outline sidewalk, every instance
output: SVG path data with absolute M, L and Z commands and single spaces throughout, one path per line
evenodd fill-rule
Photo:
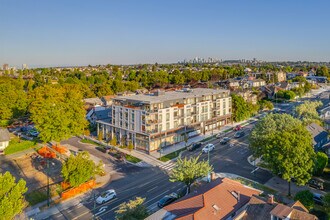
M 95 139 L 87 136 L 84 137 L 99 144 L 105 146 L 109 146 L 113 147 L 117 150 L 121 152 L 126 154 L 131 155 L 141 160 L 145 161 L 145 162 L 154 166 L 159 166 L 164 164 L 164 162 L 160 161 L 156 158 L 152 156 L 145 153 L 140 152 L 135 150 L 130 151 L 126 149 L 121 148 L 114 146 L 108 145 L 108 144 Z
M 202 141 L 211 137 L 213 137 L 207 141 L 209 142 L 213 140 L 212 138 L 215 138 L 216 135 L 222 132 L 228 132 L 232 131 L 235 126 L 240 125 L 243 127 L 249 124 L 248 121 L 253 120 L 258 120 L 255 116 L 247 120 L 240 122 L 236 122 L 232 124 L 228 124 L 224 126 L 219 129 L 215 129 L 212 131 L 207 131 L 204 136 L 204 134 L 201 134 L 197 136 L 193 137 L 189 139 L 188 140 L 187 145 L 185 142 L 181 142 L 162 149 L 162 153 L 160 156 L 160 152 L 156 151 L 150 153 L 150 155 L 156 158 L 159 158 L 162 154 L 162 156 L 179 150 L 184 148 L 188 146 L 194 142 L 197 142 Z

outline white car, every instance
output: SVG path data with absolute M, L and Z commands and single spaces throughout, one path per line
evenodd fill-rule
M 104 192 L 96 199 L 96 203 L 98 204 L 102 204 L 111 200 L 115 198 L 116 198 L 116 194 L 115 190 L 111 189 L 109 190 L 108 190 Z
M 213 144 L 208 144 L 202 149 L 202 153 L 208 153 L 210 151 L 214 150 L 215 148 Z

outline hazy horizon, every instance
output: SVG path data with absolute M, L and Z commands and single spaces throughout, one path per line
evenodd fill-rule
M 5 0 L 0 3 L 2 10 L 0 14 L 0 23 L 2 30 L 0 37 L 0 65 L 5 63 L 20 68 L 23 63 L 31 67 L 78 66 L 113 64 L 126 65 L 152 63 L 174 63 L 196 57 L 206 58 L 210 57 L 224 60 L 249 59 L 255 58 L 269 62 L 282 61 L 297 61 L 330 62 L 330 44 L 328 40 L 330 21 L 328 10 L 330 2 L 324 0 L 312 1 L 284 1 L 268 2 L 260 0 L 250 1 L 239 0 L 235 1 L 220 1 L 210 0 L 206 1 L 188 0 L 176 1 L 172 0 L 155 2 L 148 0 L 135 1 L 131 0 L 123 1 L 81 1 L 75 0 L 69 1 Z

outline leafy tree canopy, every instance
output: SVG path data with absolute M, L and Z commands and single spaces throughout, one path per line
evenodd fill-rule
M 116 211 L 116 219 L 119 220 L 142 220 L 146 218 L 149 214 L 144 204 L 145 198 L 137 197 L 133 200 L 131 200 L 126 203 L 122 203 Z
M 282 178 L 290 182 L 292 178 L 296 178 L 298 185 L 303 185 L 310 179 L 314 164 L 315 154 L 312 145 L 312 139 L 310 134 L 300 121 L 287 114 L 270 114 L 258 122 L 252 131 L 250 137 L 250 147 L 255 157 L 261 157 L 267 163 L 270 170 L 277 175 L 282 175 Z
M 298 118 L 302 120 L 305 125 L 309 124 L 313 122 L 318 123 L 316 124 L 321 124 L 321 121 L 319 115 L 317 111 L 317 108 L 321 107 L 323 105 L 321 101 L 305 101 L 305 102 L 299 105 L 295 108 L 295 112 Z
M 15 177 L 13 176 L 8 172 L 4 173 L 5 174 L 0 173 L 0 219 L 13 219 L 17 214 L 21 213 L 24 208 L 26 207 L 26 203 L 23 195 L 27 190 L 26 186 L 26 182 L 22 179 L 20 179 L 16 184 L 15 179 Z
M 31 119 L 35 123 L 36 127 L 40 133 L 39 137 L 43 142 L 55 141 L 59 141 L 63 139 L 68 138 L 73 135 L 78 135 L 82 134 L 87 125 L 87 122 L 85 118 L 85 111 L 83 107 L 82 96 L 75 86 L 71 85 L 65 85 L 61 86 L 57 85 L 45 85 L 34 90 L 33 95 L 33 101 L 30 106 Z
M 314 174 L 317 175 L 322 175 L 323 173 L 324 168 L 328 165 L 328 157 L 325 153 L 321 152 L 317 152 L 315 161 Z
M 312 192 L 311 192 L 308 190 L 304 190 L 299 192 L 295 195 L 294 199 L 295 201 L 299 201 L 309 210 L 311 210 L 313 208 L 314 204 L 313 196 Z
M 172 171 L 170 175 L 170 181 L 173 182 L 183 182 L 187 186 L 189 191 L 190 191 L 190 187 L 193 182 L 198 178 L 207 176 L 213 169 L 208 163 L 208 161 L 199 161 L 199 156 L 197 157 L 192 157 L 188 159 L 186 158 L 183 159 L 179 158 L 176 165 Z
M 81 185 L 81 184 L 86 182 L 95 177 L 95 175 L 103 172 L 102 168 L 101 167 L 103 163 L 96 165 L 93 160 L 90 159 L 90 156 L 88 152 L 82 151 L 84 152 L 79 152 L 77 156 L 75 156 L 71 155 L 65 162 L 62 167 L 62 175 L 64 179 L 64 181 L 70 183 L 70 186 L 75 187 Z

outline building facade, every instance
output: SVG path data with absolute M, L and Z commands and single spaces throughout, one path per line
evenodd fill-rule
M 151 152 L 184 141 L 188 138 L 220 127 L 230 122 L 232 109 L 232 104 L 229 90 L 219 90 L 211 89 L 198 88 L 194 89 L 186 89 L 168 92 L 158 91 L 152 94 L 142 94 L 130 96 L 125 96 L 113 98 L 112 111 L 112 117 L 109 123 L 102 120 L 97 121 L 97 128 L 98 134 L 101 130 L 104 139 L 111 139 L 115 137 L 120 144 L 126 145 L 131 141 L 136 149 L 143 150 L 147 152 Z

